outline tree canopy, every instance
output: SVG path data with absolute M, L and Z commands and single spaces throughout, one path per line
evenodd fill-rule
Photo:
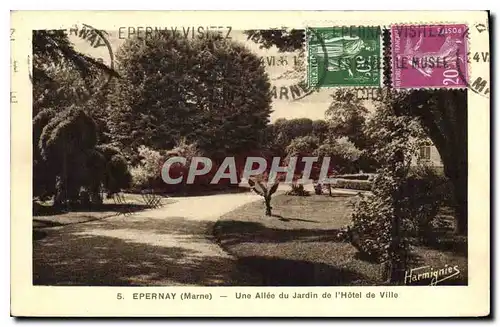
M 110 99 L 111 109 L 109 123 L 112 140 L 128 152 L 133 153 L 140 144 L 156 149 L 171 149 L 177 140 L 184 138 L 189 142 L 196 142 L 202 152 L 208 153 L 215 158 L 243 152 L 247 149 L 258 148 L 262 142 L 263 132 L 268 122 L 271 111 L 271 99 L 269 79 L 259 58 L 239 43 L 212 34 L 200 39 L 188 39 L 172 33 L 163 32 L 144 39 L 133 38 L 127 40 L 117 53 L 117 70 L 122 77 L 114 81 Z

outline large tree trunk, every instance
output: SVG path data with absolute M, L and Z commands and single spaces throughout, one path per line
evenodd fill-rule
M 461 235 L 467 235 L 468 208 L 467 201 L 468 194 L 467 187 L 467 165 L 459 165 L 455 168 L 449 169 L 445 169 L 445 174 L 449 179 L 452 184 L 453 188 L 453 198 L 455 206 L 455 233 Z M 444 165 L 446 166 L 452 166 L 451 162 Z
M 467 90 L 440 90 L 432 93 L 425 93 L 425 91 L 413 93 L 409 100 L 411 113 L 420 117 L 422 124 L 428 135 L 436 147 L 441 157 L 444 167 L 445 174 L 449 179 L 452 184 L 455 206 L 456 233 L 463 235 L 467 234 L 467 179 L 468 175 L 467 162 L 467 148 L 468 144 L 467 131 Z

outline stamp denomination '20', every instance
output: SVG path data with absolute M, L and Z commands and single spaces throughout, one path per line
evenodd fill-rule
M 453 25 L 420 25 L 416 26 L 404 25 L 392 26 L 392 79 L 394 88 L 463 88 L 467 86 L 468 73 L 467 68 L 467 42 L 465 35 L 468 27 L 464 24 L 455 24 Z

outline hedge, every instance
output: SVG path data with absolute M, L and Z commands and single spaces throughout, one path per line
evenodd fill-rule
M 360 180 L 340 179 L 334 179 L 334 183 L 331 186 L 334 188 L 352 189 L 357 190 L 363 190 L 370 191 L 372 188 L 372 181 L 364 180 Z
M 335 178 L 351 180 L 369 180 L 373 178 L 375 174 L 372 174 L 362 173 L 360 174 L 350 174 L 336 175 Z

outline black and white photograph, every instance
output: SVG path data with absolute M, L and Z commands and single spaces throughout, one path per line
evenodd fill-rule
M 296 286 L 467 285 L 467 90 L 438 89 L 393 90 L 390 85 L 377 88 L 308 88 L 305 83 L 305 30 L 234 30 L 230 25 L 210 29 L 203 26 L 174 27 L 125 26 L 113 31 L 99 31 L 86 24 L 65 30 L 35 30 L 33 38 L 33 284 L 76 286 L 166 286 L 170 285 L 231 286 Z M 330 158 L 325 182 L 319 178 L 320 170 L 315 163 L 308 175 L 310 183 L 301 183 L 304 167 L 299 160 L 305 157 Z M 274 157 L 280 165 L 290 167 L 292 158 L 299 158 L 289 183 L 281 173 L 273 184 L 268 178 Z M 185 179 L 171 185 L 162 178 L 162 165 L 171 157 L 186 157 L 185 162 L 171 165 L 169 172 Z M 260 157 L 268 163 L 264 172 L 242 178 L 247 158 Z M 211 171 L 195 170 L 193 182 L 188 179 L 199 157 L 211 159 Z M 214 183 L 214 177 L 220 168 L 228 173 Z M 235 165 L 221 166 L 227 158 L 233 158 Z

